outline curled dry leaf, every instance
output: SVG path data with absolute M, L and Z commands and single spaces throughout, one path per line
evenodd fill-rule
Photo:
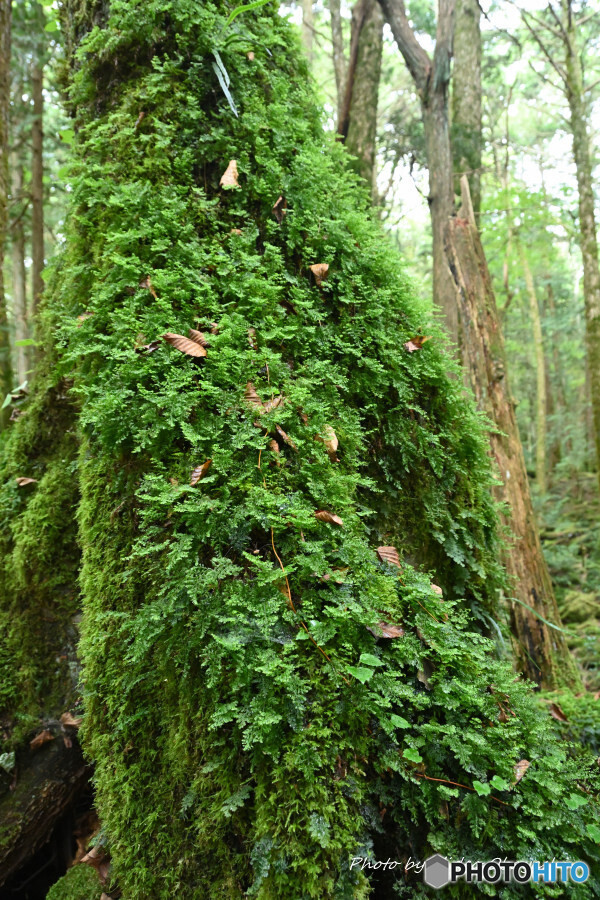
M 293 441 L 282 428 L 278 425 L 276 425 L 276 430 L 279 435 L 285 443 L 289 445 L 293 450 L 297 451 L 297 446 Z
M 148 343 L 143 344 L 139 344 L 133 348 L 138 353 L 152 354 L 160 346 L 160 342 L 157 339 Z M 138 335 L 138 340 L 142 340 L 144 339 L 142 335 Z
M 309 267 L 314 276 L 317 286 L 321 286 L 323 281 L 327 278 L 329 267 L 329 263 L 318 263 L 312 265 Z
M 37 483 L 37 479 L 28 477 L 17 477 L 16 482 L 17 486 L 22 487 L 30 484 Z
M 249 51 L 247 54 L 247 57 L 249 61 L 253 61 L 255 59 L 255 55 L 253 51 Z
M 244 397 L 246 402 L 253 407 L 262 411 L 265 409 L 262 402 L 256 391 L 254 384 L 252 382 L 248 382 L 246 386 Z
M 272 439 L 269 442 L 269 449 L 275 454 L 276 454 L 275 458 L 275 462 L 278 467 L 282 466 L 279 459 L 280 451 L 279 445 L 276 440 Z
M 514 767 L 514 784 L 518 783 L 523 777 L 530 765 L 530 761 L 523 759 L 516 763 Z
M 47 729 L 45 729 L 38 734 L 30 741 L 30 748 L 33 750 L 37 750 L 42 746 L 50 741 L 54 740 L 54 735 Z
M 239 187 L 239 181 L 238 183 L 239 174 L 236 160 L 232 159 L 228 165 L 220 180 L 220 185 L 224 188 L 234 188 Z
M 393 546 L 381 546 L 377 548 L 376 552 L 380 560 L 390 565 L 394 565 L 401 569 L 401 565 L 397 549 Z
M 279 196 L 272 209 L 272 212 L 275 217 L 280 225 L 282 224 L 284 216 L 287 214 L 287 202 L 283 196 Z
M 282 405 L 283 405 L 284 401 L 283 397 L 279 394 L 278 396 L 268 401 L 264 404 L 264 413 L 267 414 Z
M 569 721 L 567 717 L 559 705 L 555 703 L 551 703 L 549 707 L 549 712 L 552 717 L 558 721 L 566 723 Z
M 441 597 L 443 597 L 443 592 L 441 588 L 437 585 L 433 583 L 431 583 L 431 589 L 437 594 Z
M 432 336 L 421 336 L 417 335 L 408 341 L 404 344 L 404 348 L 409 352 L 414 352 L 421 349 L 426 341 L 430 340 Z
M 89 318 L 93 316 L 95 314 L 91 311 L 86 311 L 78 316 L 77 315 L 77 320 L 79 324 L 77 325 L 78 329 L 84 321 Z
M 60 718 L 61 724 L 66 727 L 70 727 L 79 728 L 82 723 L 82 718 L 73 716 L 71 712 L 67 711 L 62 714 Z
M 317 440 L 321 441 L 325 446 L 329 457 L 332 462 L 339 462 L 336 452 L 339 446 L 339 442 L 334 430 L 330 425 L 325 425 L 322 435 L 317 435 Z
M 343 526 L 343 521 L 340 517 L 325 510 L 319 510 L 314 513 L 316 518 L 320 521 L 327 523 L 334 524 L 339 526 Z
M 217 335 L 219 332 L 219 328 L 218 323 L 210 323 L 210 333 L 213 335 Z
M 158 299 L 157 294 L 153 286 L 149 275 L 145 277 L 139 283 L 139 288 L 145 288 L 150 291 L 154 299 Z
M 165 333 L 162 336 L 165 341 L 181 352 L 192 357 L 205 357 L 207 354 L 206 350 L 202 345 L 191 339 L 174 333 Z
M 207 459 L 203 464 L 197 467 L 192 471 L 191 476 L 190 485 L 195 486 L 202 478 L 206 474 L 210 467 L 213 459 Z
M 208 341 L 206 339 L 204 334 L 200 331 L 193 329 L 189 329 L 188 333 L 188 337 L 193 341 L 206 349 L 209 347 Z
M 405 633 L 404 629 L 399 625 L 392 624 L 384 621 L 381 621 L 373 628 L 367 626 L 367 628 L 375 637 L 380 638 L 392 639 L 394 638 L 403 637 Z
M 242 234 L 242 230 L 238 228 L 232 228 L 230 232 L 232 234 L 238 235 L 238 236 Z
M 81 863 L 89 865 L 97 870 L 101 884 L 105 884 L 109 873 L 110 863 L 110 855 L 104 847 L 95 844 L 85 856 L 81 859 Z

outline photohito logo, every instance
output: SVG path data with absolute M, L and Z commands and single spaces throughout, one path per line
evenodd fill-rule
M 424 861 L 423 878 L 425 884 L 436 889 L 440 889 L 451 883 L 463 880 L 467 883 L 483 882 L 493 884 L 504 882 L 526 883 L 530 882 L 543 883 L 583 883 L 589 878 L 589 866 L 581 861 L 575 862 L 559 861 L 533 862 L 503 860 L 498 858 L 487 862 L 474 862 L 466 860 L 451 861 L 439 854 L 435 854 Z

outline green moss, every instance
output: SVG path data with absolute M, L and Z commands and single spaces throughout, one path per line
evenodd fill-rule
M 424 858 L 432 851 L 483 858 L 599 858 L 586 829 L 595 815 L 595 772 L 556 742 L 536 701 L 481 633 L 497 611 L 502 582 L 485 424 L 465 397 L 428 305 L 414 296 L 399 263 L 368 211 L 366 195 L 350 171 L 344 150 L 324 135 L 295 36 L 274 10 L 246 13 L 228 30 L 224 3 L 114 1 L 106 27 L 92 30 L 80 49 L 71 95 L 77 134 L 66 248 L 55 270 L 51 298 L 58 376 L 71 378 L 78 405 L 82 629 L 86 713 L 83 738 L 96 767 L 97 804 L 125 897 L 364 898 L 371 888 L 365 873 L 349 870 L 350 857 L 372 853 Z M 159 339 L 166 332 L 186 333 L 191 326 L 210 334 L 207 359 L 197 362 Z M 264 415 L 244 399 L 250 381 L 264 401 L 281 395 L 285 401 Z M 375 548 L 394 542 L 403 558 L 402 570 L 378 560 Z M 377 640 L 372 633 L 381 619 L 403 625 L 402 637 Z M 218 58 L 226 68 L 239 118 L 234 115 L 215 72 Z M 221 189 L 219 179 L 232 158 L 238 160 L 239 188 Z M 321 439 L 330 425 L 339 439 L 339 462 L 332 461 Z M 513 788 L 513 765 L 523 757 L 532 762 L 527 775 Z M 419 333 L 432 337 L 418 352 L 408 353 L 403 344 Z M 197 485 L 190 485 L 191 471 L 209 458 L 212 466 Z M 328 278 L 319 287 L 309 267 L 328 262 Z M 342 518 L 343 526 L 317 520 L 315 510 L 327 510 Z M 472 786 L 496 777 L 494 798 Z M 13 533 L 30 533 L 15 507 Z M 568 806 L 564 798 L 585 792 L 585 803 Z M 285 216 L 272 214 L 278 197 L 285 198 Z M 416 882 L 406 889 L 419 897 L 424 888 Z
M 99 900 L 103 890 L 96 871 L 88 865 L 78 864 L 68 870 L 66 874 L 50 888 L 46 896 L 46 900 Z

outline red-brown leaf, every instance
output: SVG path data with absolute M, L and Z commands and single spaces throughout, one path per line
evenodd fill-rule
M 559 705 L 555 703 L 551 703 L 549 707 L 549 712 L 552 717 L 558 721 L 566 723 L 569 721 L 567 717 Z
M 45 729 L 38 734 L 30 741 L 30 748 L 34 750 L 38 749 L 46 743 L 50 741 L 54 740 L 54 735 L 47 729 Z
M 401 568 L 401 565 L 397 549 L 393 546 L 379 546 L 376 551 L 379 558 L 382 562 Z
M 210 467 L 213 459 L 207 459 L 203 464 L 197 467 L 192 471 L 191 476 L 190 485 L 195 486 L 202 478 L 206 474 Z
M 245 393 L 245 401 L 250 405 L 255 408 L 260 410 L 261 412 L 265 410 L 262 402 L 256 391 L 254 384 L 252 382 L 248 382 L 246 386 Z
M 283 196 L 280 196 L 275 203 L 272 209 L 273 214 L 281 226 L 284 217 L 287 213 L 287 202 Z
M 437 585 L 433 583 L 431 583 L 431 587 L 433 591 L 441 597 L 443 597 L 443 592 L 441 588 Z
M 82 722 L 82 718 L 73 716 L 71 712 L 67 711 L 62 714 L 60 719 L 61 724 L 66 727 L 70 727 L 79 728 Z
M 414 352 L 421 349 L 426 341 L 430 340 L 432 338 L 429 336 L 423 336 L 417 335 L 409 340 L 404 344 L 404 348 L 409 352 Z
M 151 281 L 150 276 L 146 276 L 145 278 L 140 281 L 139 286 L 141 288 L 145 288 L 150 291 L 154 299 L 157 299 L 157 294 L 153 286 Z
M 160 346 L 160 342 L 157 339 L 146 344 L 141 345 L 134 348 L 137 353 L 143 353 L 150 354 L 154 352 Z
M 293 449 L 297 451 L 297 446 L 293 441 L 282 428 L 278 425 L 276 425 L 276 430 L 279 435 L 286 444 L 287 444 Z
M 280 395 L 268 401 L 264 404 L 264 413 L 267 414 L 280 406 L 284 404 L 284 398 Z
M 193 341 L 206 349 L 209 347 L 208 341 L 206 339 L 204 334 L 200 331 L 193 329 L 189 329 L 188 333 L 188 337 Z
M 343 521 L 340 517 L 325 510 L 319 510 L 314 513 L 316 518 L 320 521 L 327 523 L 334 524 L 339 526 L 343 526 Z
M 220 180 L 220 185 L 225 188 L 235 188 L 239 187 L 238 179 L 239 175 L 236 159 L 232 159 L 228 165 Z
M 315 279 L 316 284 L 320 287 L 323 281 L 327 278 L 329 267 L 329 263 L 318 263 L 312 265 L 309 267 Z
M 194 341 L 181 335 L 170 333 L 166 333 L 161 337 L 168 343 L 181 352 L 192 357 L 202 358 L 207 356 L 206 349 Z
M 382 621 L 373 628 L 367 626 L 367 629 L 376 637 L 390 639 L 401 637 L 403 637 L 405 633 L 404 629 L 400 625 L 396 625 Z
M 108 876 L 110 865 L 110 855 L 106 849 L 96 843 L 80 861 L 90 866 L 97 870 L 101 884 L 105 883 Z

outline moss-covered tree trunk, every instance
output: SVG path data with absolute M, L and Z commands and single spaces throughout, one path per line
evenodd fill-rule
M 530 693 L 481 633 L 496 611 L 502 581 L 485 432 L 440 346 L 441 338 L 374 222 L 344 149 L 324 135 L 297 38 L 273 7 L 247 11 L 228 25 L 228 5 L 158 0 L 105 5 L 69 0 L 65 20 L 73 74 L 69 96 L 76 134 L 66 245 L 49 280 L 43 316 L 47 354 L 6 450 L 1 497 L 3 556 L 1 603 L 4 723 L 15 741 L 23 715 L 71 704 L 68 658 L 78 582 L 83 592 L 82 640 L 86 750 L 95 763 L 97 803 L 113 862 L 112 876 L 129 898 L 365 898 L 373 885 L 388 897 L 393 889 L 380 872 L 351 865 L 352 857 L 424 858 L 429 852 L 566 858 L 571 851 L 590 861 L 598 856 L 584 829 L 593 816 L 589 775 L 566 757 Z M 513 785 L 515 763 L 531 759 L 533 774 Z M 410 896 L 421 896 L 423 885 L 408 875 Z M 50 634 L 40 628 L 42 610 L 54 620 Z

